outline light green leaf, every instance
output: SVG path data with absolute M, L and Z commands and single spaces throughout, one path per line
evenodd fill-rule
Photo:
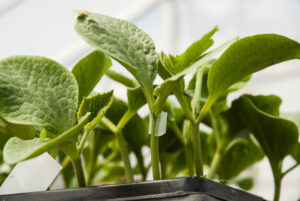
M 300 142 L 298 142 L 294 148 L 291 154 L 294 159 L 295 159 L 298 164 L 300 164 Z
M 112 91 L 105 93 L 101 94 L 97 94 L 93 96 L 86 98 L 84 98 L 80 106 L 78 113 L 78 119 L 79 119 L 86 114 L 86 113 L 91 112 L 90 121 L 85 127 L 86 129 L 90 130 L 94 128 L 99 122 L 104 115 L 105 113 L 112 103 L 113 99 L 113 91 Z
M 281 176 L 281 171 L 280 169 L 283 158 L 287 155 L 291 153 L 298 140 L 298 130 L 296 125 L 292 122 L 269 114 L 261 110 L 256 106 L 254 102 L 258 105 L 263 105 L 258 103 L 256 97 L 251 96 L 247 95 L 241 97 L 237 100 L 233 102 L 232 107 L 234 111 L 241 120 L 246 127 L 251 131 L 259 143 L 269 160 L 273 170 L 274 176 L 278 178 Z M 259 101 L 263 102 L 264 101 L 267 103 L 268 99 L 263 100 L 261 95 Z
M 15 124 L 8 122 L 4 120 L 6 125 L 5 127 L 6 131 L 12 135 L 24 140 L 32 139 L 35 136 L 36 132 L 36 131 L 34 127 L 35 126 L 29 125 Z
M 113 58 L 125 67 L 137 80 L 147 93 L 152 94 L 152 84 L 157 74 L 158 56 L 156 52 L 154 43 L 150 37 L 135 25 L 127 21 L 103 15 L 85 11 L 76 11 L 79 15 L 74 28 L 81 37 L 89 44 L 97 49 Z
M 77 140 L 77 137 L 84 126 L 87 123 L 91 113 L 87 113 L 86 115 L 81 118 L 77 125 L 66 131 L 60 135 L 53 139 L 45 138 L 37 138 L 30 140 L 22 140 L 16 137 L 10 138 L 6 144 L 3 151 L 4 161 L 9 164 L 14 164 L 20 161 L 35 157 L 45 152 L 56 148 L 60 148 L 68 144 Z
M 297 42 L 286 37 L 274 34 L 262 34 L 244 38 L 239 40 L 230 46 L 212 66 L 209 72 L 208 79 L 209 98 L 203 109 L 202 115 L 204 116 L 214 102 L 233 84 L 246 76 L 270 66 L 287 60 L 300 58 L 300 44 Z
M 170 72 L 174 75 L 175 75 L 181 72 L 186 68 L 188 67 L 198 59 L 199 59 L 202 54 L 209 48 L 213 45 L 214 41 L 211 38 L 218 29 L 216 26 L 215 28 L 208 33 L 204 35 L 201 39 L 195 42 L 187 48 L 185 52 L 175 57 L 171 55 L 169 55 L 169 59 L 166 64 L 165 66 L 169 72 Z M 164 54 L 161 56 L 166 57 Z
M 166 78 L 162 84 L 158 87 L 155 89 L 154 94 L 158 96 L 160 96 L 157 100 L 155 104 L 156 106 L 156 111 L 158 107 L 159 110 L 161 108 L 160 107 L 166 100 L 169 94 L 173 91 L 175 87 L 181 87 L 183 86 L 178 84 L 181 79 L 186 75 L 196 70 L 201 67 L 211 64 L 214 60 L 213 58 L 217 53 L 221 51 L 235 40 L 234 38 L 233 40 L 226 42 L 216 49 L 209 52 L 186 68 L 177 74 L 173 76 Z M 161 64 L 165 66 L 169 59 L 164 56 L 166 54 L 162 53 L 161 56 Z M 165 70 L 163 70 L 163 67 L 160 67 L 160 73 L 161 71 L 163 77 L 166 77 L 169 73 Z
M 260 148 L 252 138 L 249 135 L 243 138 L 239 138 L 232 142 L 233 143 L 229 146 L 224 155 L 222 158 L 218 171 L 219 178 L 222 179 L 228 180 L 234 178 L 244 170 L 263 158 L 264 154 Z
M 91 53 L 83 58 L 73 67 L 72 72 L 76 79 L 79 87 L 79 102 L 80 104 L 83 97 L 87 97 L 92 91 L 106 71 L 107 71 L 112 64 L 110 59 L 102 53 L 101 52 L 96 50 Z
M 136 87 L 138 88 L 128 88 L 127 91 L 128 105 L 129 109 L 133 111 L 137 111 L 139 109 L 144 105 L 146 104 L 146 100 L 142 90 L 141 87 Z
M 252 74 L 249 75 L 243 78 L 237 82 L 231 85 L 227 90 L 228 93 L 234 92 L 239 90 L 245 87 L 248 81 L 251 79 L 252 75 Z
M 138 83 L 134 80 L 131 79 L 127 77 L 122 74 L 110 69 L 108 70 L 107 70 L 105 74 L 110 78 L 113 80 L 122 84 L 129 88 L 134 88 L 138 87 Z
M 14 164 L 22 160 L 29 158 L 34 151 L 39 149 L 45 145 L 45 144 L 51 140 L 52 139 L 46 138 L 37 138 L 30 140 L 23 140 L 19 138 L 15 137 L 12 137 L 7 143 L 4 148 L 4 161 L 8 164 Z
M 289 120 L 293 122 L 297 125 L 299 132 L 300 130 L 300 112 L 286 113 L 282 112 L 284 113 L 280 113 L 280 115 L 281 117 Z
M 17 124 L 32 125 L 42 126 L 51 132 L 58 134 L 63 132 L 73 126 L 76 121 L 76 114 L 78 103 L 78 88 L 76 80 L 69 71 L 55 61 L 43 57 L 33 56 L 13 56 L 0 61 L 0 113 L 3 118 L 9 122 Z

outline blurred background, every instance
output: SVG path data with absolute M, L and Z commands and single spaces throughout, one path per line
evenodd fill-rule
M 183 51 L 193 42 L 216 26 L 221 30 L 214 37 L 216 47 L 224 42 L 237 36 L 242 37 L 255 34 L 266 33 L 275 33 L 287 36 L 300 42 L 300 0 L 182 0 L 80 0 L 51 0 L 46 1 L 32 0 L 0 0 L 0 59 L 16 54 L 29 55 L 38 55 L 47 57 L 57 61 L 70 69 L 81 58 L 93 50 L 74 32 L 73 27 L 76 17 L 73 10 L 88 10 L 129 20 L 136 24 L 152 37 L 156 45 L 157 51 L 163 51 L 175 54 L 179 54 Z M 230 97 L 231 101 L 242 93 L 263 94 L 274 94 L 280 96 L 283 100 L 281 110 L 286 112 L 295 111 L 300 111 L 300 61 L 289 61 L 255 74 L 246 87 L 240 92 L 234 94 Z M 255 180 L 255 185 L 251 192 L 270 200 L 273 194 L 273 182 L 270 168 L 266 158 L 254 168 L 257 173 Z M 300 198 L 300 167 L 295 170 L 283 179 L 281 198 L 285 200 L 296 200 Z M 125 88 L 116 84 L 112 84 L 108 78 L 104 77 L 97 89 L 101 91 L 107 91 L 115 88 L 115 95 L 124 99 L 126 93 Z M 293 159 L 287 159 L 284 163 L 284 169 L 293 165 Z M 115 62 L 113 68 L 124 73 L 128 73 Z

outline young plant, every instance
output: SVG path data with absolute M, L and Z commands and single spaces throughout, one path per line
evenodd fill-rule
M 144 94 L 149 107 L 152 122 L 151 135 L 151 148 L 153 175 L 153 179 L 159 179 L 160 175 L 158 151 L 158 139 L 155 135 L 155 127 L 156 119 L 162 110 L 169 95 L 174 94 L 179 102 L 186 116 L 190 121 L 195 169 L 198 176 L 203 176 L 202 158 L 201 137 L 199 127 L 200 122 L 208 118 L 212 127 L 217 148 L 211 162 L 208 177 L 212 178 L 217 174 L 230 179 L 250 165 L 261 159 L 263 155 L 256 143 L 248 132 L 253 133 L 265 153 L 269 157 L 276 182 L 276 190 L 279 185 L 280 162 L 286 154 L 291 152 L 292 148 L 288 149 L 278 160 L 270 159 L 269 153 L 265 149 L 259 137 L 246 121 L 242 124 L 235 122 L 235 113 L 226 105 L 226 98 L 229 92 L 238 89 L 248 81 L 252 73 L 262 70 L 274 64 L 293 59 L 300 58 L 299 50 L 300 46 L 298 42 L 276 34 L 262 34 L 244 38 L 235 42 L 231 41 L 212 51 L 205 53 L 205 51 L 213 45 L 212 35 L 218 30 L 216 28 L 191 45 L 184 53 L 178 56 L 168 55 L 162 52 L 158 63 L 152 39 L 134 25 L 126 21 L 117 19 L 94 13 L 84 11 L 80 11 L 74 28 L 82 38 L 92 46 L 105 53 L 119 62 L 136 78 Z M 241 166 L 235 169 L 235 173 L 229 175 L 220 171 L 219 166 L 231 155 L 246 146 L 254 153 L 245 159 Z M 196 70 L 195 77 L 188 92 L 185 89 L 183 80 L 185 75 Z M 111 71 L 107 74 L 128 86 L 134 86 L 132 82 L 118 76 L 116 72 Z M 188 144 L 183 138 L 181 128 L 171 122 L 173 130 L 183 144 Z M 165 81 L 154 89 L 153 81 L 157 72 Z M 215 53 L 230 45 L 218 60 L 214 60 Z M 298 133 L 293 132 L 291 140 L 297 142 Z M 277 189 L 273 199 L 278 200 L 279 193 Z M 193 170 L 189 167 L 189 172 L 193 175 Z M 291 143 L 292 147 L 296 143 Z
M 5 124 L 6 133 L 17 137 L 12 137 L 6 142 L 3 153 L 4 161 L 8 164 L 13 164 L 39 155 L 45 152 L 49 151 L 55 156 L 58 150 L 60 150 L 70 157 L 77 177 L 79 186 L 85 186 L 85 181 L 80 154 L 87 136 L 90 131 L 97 125 L 112 102 L 112 92 L 101 94 L 97 94 L 88 98 L 83 97 L 90 93 L 103 74 L 100 69 L 107 68 L 110 66 L 110 62 L 106 56 L 96 50 L 77 64 L 73 74 L 56 62 L 45 57 L 31 56 L 17 56 L 9 57 L 0 61 L 0 70 L 1 74 L 0 83 L 0 114 Z M 92 61 L 94 56 L 101 60 L 96 63 Z M 81 63 L 85 63 L 83 72 Z M 87 75 L 88 71 L 95 71 Z M 94 65 L 88 65 L 90 61 Z M 20 132 L 21 127 L 25 129 Z
M 262 34 L 229 41 L 214 50 L 208 51 L 214 43 L 212 37 L 218 29 L 216 27 L 194 43 L 183 53 L 177 56 L 156 52 L 154 43 L 148 35 L 130 22 L 86 11 L 79 11 L 75 27 L 76 32 L 88 43 L 97 49 L 79 61 L 70 72 L 56 62 L 43 57 L 27 56 L 10 57 L 0 61 L 0 151 L 5 143 L 2 155 L 6 163 L 13 164 L 48 151 L 62 162 L 65 183 L 71 187 L 72 177 L 69 172 L 72 162 L 79 186 L 91 185 L 98 181 L 115 181 L 125 173 L 119 162 L 124 163 L 126 181 L 132 182 L 137 172 L 145 181 L 150 166 L 145 165 L 141 148 L 149 146 L 147 131 L 147 120 L 150 134 L 151 165 L 154 179 L 171 178 L 179 175 L 204 176 L 203 166 L 207 166 L 209 170 L 207 177 L 237 184 L 246 189 L 251 188 L 253 184 L 252 175 L 241 178 L 240 173 L 266 156 L 270 163 L 275 183 L 274 200 L 279 200 L 281 181 L 284 176 L 299 165 L 300 146 L 298 141 L 300 120 L 299 113 L 290 114 L 280 113 L 281 98 L 274 96 L 258 96 L 244 95 L 232 102 L 231 107 L 227 104 L 227 98 L 230 93 L 244 87 L 253 74 L 274 64 L 293 59 L 300 59 L 300 44 L 286 37 L 274 34 Z M 104 74 L 127 87 L 127 102 L 114 98 L 111 92 L 100 94 L 94 94 L 93 89 Z M 111 61 L 109 56 L 121 64 L 134 76 L 135 81 L 110 69 Z M 162 111 L 168 112 L 166 134 L 159 138 L 157 125 Z M 286 170 L 282 169 L 283 159 L 289 155 L 293 157 L 297 163 Z M 136 112 L 147 102 L 150 114 L 143 119 Z M 129 155 L 132 151 L 136 157 L 138 163 L 135 167 L 130 163 Z M 157 74 L 164 80 L 159 86 L 152 84 Z M 184 77 L 190 73 L 195 73 L 186 88 Z M 199 130 L 200 122 L 211 128 L 211 132 Z M 169 98 L 172 94 L 180 104 L 180 109 Z M 217 60 L 215 54 L 229 46 Z M 63 156 L 59 151 L 64 152 L 68 157 Z M 99 156 L 105 161 L 98 161 Z

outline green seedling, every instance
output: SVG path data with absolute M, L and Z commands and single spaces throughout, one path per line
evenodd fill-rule
M 176 56 L 162 52 L 157 53 L 152 39 L 135 25 L 127 21 L 87 11 L 77 11 L 78 16 L 75 25 L 76 32 L 89 44 L 96 49 L 78 62 L 70 72 L 56 62 L 43 57 L 29 56 L 15 56 L 0 60 L 0 154 L 6 164 L 14 164 L 48 151 L 61 162 L 63 167 L 62 173 L 67 187 L 74 187 L 74 177 L 70 171 L 73 165 L 79 186 L 92 185 L 99 182 L 124 181 L 133 182 L 138 174 L 142 180 L 146 180 L 151 167 L 154 179 L 172 178 L 179 175 L 200 176 L 230 184 L 234 183 L 247 190 L 253 186 L 253 174 L 241 175 L 248 168 L 266 156 L 270 163 L 275 183 L 274 200 L 279 200 L 282 179 L 289 172 L 299 166 L 299 131 L 300 113 L 281 113 L 279 107 L 282 99 L 274 95 L 264 96 L 243 95 L 228 105 L 227 97 L 231 93 L 244 87 L 254 73 L 279 63 L 293 59 L 300 59 L 300 44 L 296 41 L 280 35 L 272 34 L 260 34 L 239 39 L 235 38 L 212 50 L 213 42 L 212 36 L 219 30 L 213 29 L 191 45 L 181 54 Z M 92 91 L 104 74 L 113 80 L 127 87 L 127 102 L 114 97 L 111 92 L 96 94 Z M 162 137 L 156 135 L 159 116 L 163 111 L 168 113 L 166 132 Z M 109 69 L 112 64 L 110 58 L 114 59 L 129 71 L 134 79 L 128 77 L 115 70 Z M 292 156 L 295 160 L 295 164 L 286 170 L 281 169 L 285 156 Z M 142 119 L 137 113 L 146 103 L 150 113 Z M 143 149 L 150 147 L 151 163 L 147 165 Z M 159 84 L 153 84 L 158 74 L 164 80 Z M 129 157 L 132 152 L 138 163 L 133 164 Z M 194 74 L 187 85 L 185 79 L 187 74 Z M 209 130 L 200 130 L 200 122 L 207 126 Z M 208 174 L 204 175 L 204 167 L 208 168 Z M 175 96 L 178 105 L 170 96 Z M 146 134 L 149 129 L 151 135 Z

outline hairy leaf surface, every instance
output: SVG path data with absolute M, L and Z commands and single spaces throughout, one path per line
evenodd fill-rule
M 76 114 L 78 103 L 78 88 L 76 80 L 70 72 L 58 63 L 52 60 L 43 57 L 33 56 L 13 56 L 0 61 L 0 113 L 3 118 L 8 121 L 16 124 L 35 125 L 42 126 L 51 132 L 57 134 L 61 133 L 74 125 L 76 121 Z
M 137 80 L 140 84 L 148 93 L 152 93 L 152 84 L 157 74 L 158 56 L 156 52 L 154 43 L 150 37 L 135 25 L 127 21 L 103 15 L 85 11 L 78 11 L 79 16 L 75 25 L 75 29 L 77 32 L 87 43 L 108 55 L 116 60 L 126 68 Z
M 99 122 L 104 115 L 105 113 L 112 103 L 113 99 L 113 91 L 112 91 L 105 93 L 101 94 L 97 94 L 91 97 L 85 98 L 83 100 L 80 106 L 78 113 L 78 119 L 79 119 L 86 114 L 86 113 L 91 112 L 90 121 L 85 127 L 86 129 L 90 130 L 94 128 Z

